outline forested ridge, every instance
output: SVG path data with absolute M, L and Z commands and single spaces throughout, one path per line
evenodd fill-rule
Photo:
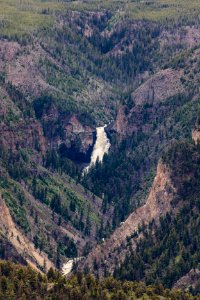
M 0 259 L 12 260 L 24 265 L 30 264 L 43 273 L 37 273 L 29 268 L 1 262 L 1 299 L 26 299 L 31 294 L 38 299 L 198 299 L 199 283 L 194 277 L 199 274 L 199 177 L 199 145 L 191 141 L 195 127 L 198 140 L 200 108 L 200 5 L 198 0 L 162 0 L 142 1 L 94 0 L 88 1 L 30 0 L 24 1 L 0 0 Z M 100 249 L 115 232 L 120 232 L 129 216 L 145 205 L 154 181 L 159 160 L 171 170 L 171 181 L 177 192 L 170 212 L 160 217 L 159 221 L 139 226 L 139 233 L 134 231 L 117 250 L 127 250 L 125 259 L 112 266 L 115 270 L 113 277 L 101 279 L 79 273 L 68 280 L 52 268 L 59 270 L 72 258 L 81 257 L 86 260 L 95 249 Z M 84 168 L 89 164 L 97 137 L 96 127 L 104 127 L 111 146 L 101 162 L 97 160 L 88 173 L 83 173 Z M 195 296 L 171 290 L 181 280 L 186 281 L 184 288 Z M 97 273 L 98 263 L 94 261 L 88 273 Z M 132 249 L 131 242 L 138 237 L 136 248 Z M 111 254 L 107 248 L 108 257 L 104 264 L 110 263 Z M 109 275 L 105 266 L 104 276 Z M 142 281 L 146 283 L 135 283 L 131 281 Z M 152 213 L 148 211 L 147 220 Z M 27 285 L 24 280 L 29 277 Z
M 167 287 L 172 287 L 175 282 L 181 277 L 186 274 L 192 269 L 197 269 L 200 261 L 199 243 L 200 243 L 199 229 L 200 201 L 199 197 L 200 195 L 200 170 L 199 166 L 200 158 L 200 150 L 199 145 L 184 142 L 180 142 L 174 144 L 162 157 L 164 163 L 169 166 L 172 171 L 172 179 L 177 191 L 176 197 L 173 201 L 173 207 L 178 210 L 176 214 L 168 213 L 160 219 L 159 226 L 152 222 L 148 226 L 143 228 L 144 237 L 137 242 L 137 246 L 135 251 L 131 250 L 131 253 L 126 257 L 124 262 L 120 268 L 115 271 L 116 278 L 125 278 L 129 280 L 139 280 L 144 279 L 149 284 L 156 281 L 162 282 Z M 196 293 L 199 293 L 199 282 L 194 289 Z M 128 245 L 131 240 L 131 236 L 127 241 Z
M 61 273 L 50 269 L 46 276 L 40 274 L 29 267 L 24 267 L 4 261 L 0 261 L 0 299 L 15 299 L 19 300 L 24 299 L 38 299 L 81 300 L 83 299 L 88 300 L 97 299 L 106 300 L 110 299 L 114 300 L 143 299 L 151 299 L 194 300 L 199 298 L 190 295 L 192 294 L 182 292 L 179 290 L 169 291 L 171 290 L 165 290 L 161 284 L 153 286 L 145 286 L 144 283 L 140 283 L 125 281 L 119 281 L 111 277 L 100 280 L 91 275 L 85 276 L 79 272 L 76 276 L 72 276 L 70 279 L 66 279 Z

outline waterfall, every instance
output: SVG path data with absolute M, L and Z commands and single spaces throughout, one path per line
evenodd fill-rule
M 83 173 L 88 172 L 92 165 L 94 165 L 96 162 L 98 158 L 100 162 L 101 162 L 105 153 L 108 153 L 109 149 L 111 145 L 106 133 L 105 129 L 106 125 L 105 126 L 96 128 L 96 140 L 91 156 L 91 160 L 89 165 L 85 168 L 84 167 Z

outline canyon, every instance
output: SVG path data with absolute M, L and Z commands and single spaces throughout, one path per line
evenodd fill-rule
M 136 280 L 151 284 L 161 283 L 168 288 L 177 287 L 190 288 L 192 293 L 197 293 L 198 271 L 194 273 L 191 268 L 197 268 L 199 263 L 198 245 L 199 241 L 198 205 L 199 193 L 199 165 L 200 59 L 200 40 L 199 7 L 196 1 L 192 0 L 189 8 L 186 1 L 169 1 L 165 4 L 161 1 L 102 1 L 97 5 L 96 1 L 40 1 L 36 4 L 33 0 L 28 4 L 21 3 L 11 7 L 20 17 L 23 25 L 19 25 L 11 14 L 10 21 L 4 20 L 4 12 L 11 2 L 5 2 L 0 11 L 2 18 L 0 40 L 0 237 L 0 258 L 7 259 L 30 265 L 43 274 L 52 269 L 61 270 L 69 277 L 78 270 L 103 277 L 113 276 L 121 280 Z M 74 259 L 77 265 L 72 269 Z M 191 277 L 195 277 L 194 285 Z

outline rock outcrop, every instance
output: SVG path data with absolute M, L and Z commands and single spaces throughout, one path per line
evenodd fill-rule
M 9 241 L 17 251 L 19 255 L 21 255 L 26 261 L 28 263 L 32 266 L 37 269 L 40 268 L 40 269 L 45 267 L 44 266 L 48 269 L 54 266 L 54 264 L 49 260 L 47 255 L 43 252 L 36 249 L 34 245 L 17 227 L 12 218 L 10 214 L 10 212 L 6 204 L 0 196 L 0 217 L 1 229 L 4 233 Z
M 89 163 L 91 154 L 95 141 L 96 133 L 95 128 L 89 127 L 91 126 L 84 125 L 80 122 L 75 114 L 74 114 L 69 118 L 54 114 L 51 119 L 51 117 L 45 118 L 46 125 L 43 126 L 48 127 L 49 121 L 52 125 L 51 130 L 45 132 L 45 137 L 47 141 L 48 145 L 60 151 L 60 154 L 80 163 L 85 162 Z M 61 121 L 62 130 L 58 130 L 57 122 Z
M 92 150 L 95 140 L 95 129 L 94 129 L 89 126 L 85 126 L 81 124 L 75 115 L 73 115 L 65 127 L 65 141 L 61 142 L 68 148 L 68 152 L 69 156 L 73 159 L 73 156 L 76 152 L 77 158 L 77 161 L 79 156 L 81 160 L 85 161 L 83 160 L 89 161 Z M 74 157 L 75 161 L 76 157 Z
M 125 111 L 123 110 L 125 110 L 123 106 L 119 107 L 115 122 L 114 123 L 111 129 L 112 130 L 116 132 L 118 134 L 122 136 L 124 136 L 126 134 L 127 130 L 127 124 L 128 122 L 126 114 L 125 116 Z
M 197 26 L 185 26 L 179 29 L 175 32 L 173 30 L 169 31 L 164 30 L 159 38 L 160 45 L 162 51 L 165 47 L 170 45 L 171 47 L 180 44 L 178 45 L 183 45 L 184 47 L 191 48 L 200 43 L 200 28 Z
M 157 73 L 149 79 L 137 89 L 132 93 L 132 99 L 136 105 L 143 105 L 147 103 L 150 104 L 155 104 L 163 101 L 168 98 L 178 94 L 182 92 L 183 91 L 183 87 L 181 81 L 180 81 L 182 73 L 178 71 L 171 69 L 165 69 L 167 70 L 162 70 Z
M 187 289 L 191 288 L 195 289 L 199 287 L 198 286 L 200 278 L 200 266 L 196 268 L 191 270 L 186 275 L 182 277 L 175 283 L 174 288 L 176 288 L 184 290 L 189 290 Z
M 197 126 L 196 127 L 192 132 L 192 138 L 195 143 L 196 144 L 200 143 L 200 126 L 199 125 Z
M 171 202 L 173 198 L 175 191 L 175 187 L 174 187 L 170 177 L 170 170 L 160 161 L 157 168 L 157 174 L 155 178 L 147 200 L 145 205 L 139 208 L 129 216 L 127 220 L 118 228 L 114 232 L 109 239 L 108 239 L 100 245 L 99 245 L 89 254 L 84 263 L 82 262 L 80 263 L 89 268 L 89 270 L 93 270 L 93 263 L 98 264 L 99 275 L 101 276 L 105 266 L 111 274 L 118 263 L 124 259 L 127 250 L 126 247 L 126 239 L 138 231 L 139 226 L 146 225 L 152 221 L 159 222 L 159 218 L 164 215 L 171 210 Z M 137 239 L 132 242 L 133 249 Z
M 45 155 L 47 148 L 47 142 L 45 139 L 43 131 L 41 124 L 37 122 L 34 120 L 27 122 L 26 122 L 22 120 L 16 124 L 10 125 L 12 126 L 8 126 L 5 124 L 1 123 L 0 129 L 1 141 L 1 145 L 5 149 L 13 151 L 11 152 L 16 152 L 19 148 L 36 149 L 40 151 L 42 155 Z

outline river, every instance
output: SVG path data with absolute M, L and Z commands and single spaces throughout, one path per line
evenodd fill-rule
M 73 266 L 73 260 L 74 259 L 70 260 L 66 263 L 64 264 L 62 268 L 62 272 L 64 275 L 68 275 L 72 270 Z
M 68 276 L 66 275 L 70 274 L 73 268 L 73 264 L 78 262 L 79 261 L 85 257 L 76 257 L 78 258 L 70 259 L 67 263 L 63 264 L 62 271 L 63 275 Z
M 105 154 L 108 153 L 109 149 L 111 145 L 106 133 L 105 128 L 106 128 L 106 124 L 105 126 L 96 128 L 96 140 L 91 156 L 90 164 L 88 166 L 84 168 L 83 173 L 87 173 L 92 166 L 96 163 L 96 162 L 98 158 L 101 163 Z
M 105 129 L 106 125 L 105 126 L 96 128 L 96 140 L 91 156 L 90 164 L 85 168 L 84 167 L 83 173 L 88 172 L 91 167 L 92 167 L 96 162 L 98 158 L 100 162 L 103 160 L 104 154 L 108 153 L 109 149 L 111 145 L 106 133 Z M 77 262 L 83 258 L 84 257 L 80 257 L 72 259 L 71 259 L 66 263 L 63 265 L 62 270 L 63 274 L 66 275 L 68 275 L 72 270 L 74 261 L 75 262 Z

